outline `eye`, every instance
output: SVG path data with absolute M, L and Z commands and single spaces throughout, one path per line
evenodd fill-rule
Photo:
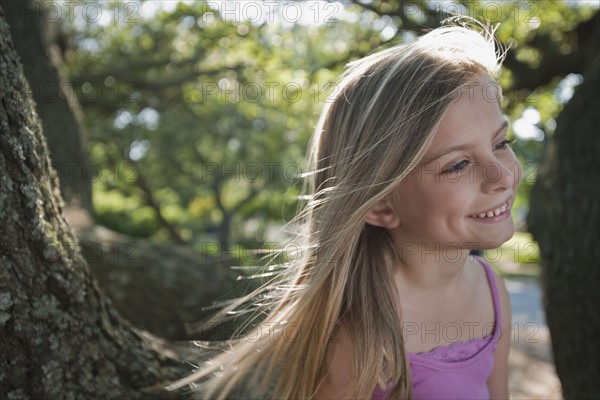
M 444 174 L 447 174 L 457 172 L 465 168 L 469 163 L 469 161 L 467 160 L 463 160 L 457 163 L 443 171 Z
M 514 138 L 509 140 L 507 139 L 505 139 L 500 142 L 494 146 L 494 149 L 497 150 L 502 150 L 507 148 L 507 147 L 515 142 L 515 140 Z

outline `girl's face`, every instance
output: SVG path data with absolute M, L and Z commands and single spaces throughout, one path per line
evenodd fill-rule
M 515 155 L 506 140 L 507 122 L 500 111 L 499 102 L 496 98 L 497 85 L 487 77 L 465 88 L 443 117 L 431 144 L 420 163 L 400 185 L 398 199 L 394 206 L 400 221 L 399 225 L 389 231 L 396 242 L 408 246 L 425 246 L 429 250 L 439 250 L 463 248 L 479 249 L 496 247 L 509 239 L 514 234 L 514 227 L 510 212 L 521 176 L 521 170 Z

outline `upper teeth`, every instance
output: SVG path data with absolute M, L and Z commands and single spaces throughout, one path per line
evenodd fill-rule
M 505 204 L 498 208 L 485 212 L 477 214 L 471 215 L 471 217 L 481 218 L 492 217 L 496 216 L 506 211 L 508 207 L 508 203 L 505 203 Z

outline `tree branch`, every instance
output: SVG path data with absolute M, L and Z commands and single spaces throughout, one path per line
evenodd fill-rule
M 542 56 L 542 61 L 540 67 L 533 67 L 526 63 L 518 60 L 516 56 L 516 49 L 509 50 L 503 65 L 513 72 L 514 80 L 511 90 L 527 89 L 532 90 L 549 83 L 556 77 L 563 77 L 571 73 L 584 73 L 589 65 L 590 59 L 596 54 L 600 45 L 598 30 L 600 23 L 600 12 L 596 12 L 593 17 L 588 20 L 579 23 L 573 31 L 577 36 L 577 49 L 567 54 L 562 54 L 557 45 L 550 37 L 550 33 L 542 35 L 536 35 L 530 42 L 525 44 L 540 51 Z
M 138 163 L 132 163 L 135 167 L 137 176 L 136 185 L 141 189 L 144 194 L 145 203 L 154 210 L 157 218 L 162 227 L 166 229 L 173 241 L 178 244 L 186 244 L 187 242 L 179 235 L 174 226 L 165 219 L 162 213 L 161 208 L 154 196 L 147 180 L 141 172 Z

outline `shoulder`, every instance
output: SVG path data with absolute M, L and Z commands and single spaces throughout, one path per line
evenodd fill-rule
M 498 294 L 498 300 L 500 308 L 502 311 L 503 317 L 506 310 L 510 311 L 510 301 L 509 294 L 507 289 L 506 284 L 502 276 L 495 270 L 492 267 L 486 260 L 479 256 L 477 256 L 477 263 L 483 264 L 486 267 L 481 275 L 482 285 L 489 286 L 487 274 L 486 270 L 491 273 L 495 287 L 496 291 Z M 507 320 L 504 318 L 503 322 Z
M 504 278 L 494 270 L 494 276 L 498 294 L 499 309 L 501 314 L 501 324 L 499 334 L 497 337 L 498 344 L 497 351 L 501 358 L 507 360 L 510 349 L 510 341 L 511 333 L 510 331 L 512 323 L 512 317 L 510 297 L 506 285 Z
M 510 326 L 511 320 L 511 307 L 509 294 L 504 279 L 499 273 L 495 271 L 487 261 L 480 256 L 476 256 L 472 261 L 476 266 L 472 270 L 476 272 L 475 284 L 478 288 L 476 292 L 479 299 L 485 298 L 479 296 L 484 296 L 491 300 L 489 304 L 493 304 L 495 310 L 500 311 L 501 328 L 503 332 Z M 496 291 L 497 296 L 490 292 L 490 290 Z
M 497 309 L 500 313 L 499 317 L 501 322 L 496 338 L 498 345 L 498 352 L 507 357 L 510 345 L 510 329 L 512 322 L 511 303 L 509 293 L 504 278 L 496 271 L 486 261 L 482 259 L 482 263 L 483 263 L 493 279 L 497 295 L 493 300 Z
M 495 282 L 498 295 L 499 304 L 502 315 L 503 329 L 510 325 L 511 317 L 511 309 L 510 298 L 509 294 L 504 278 L 496 271 L 492 270 L 494 277 Z
M 512 323 L 511 318 L 511 307 L 509 294 L 504 280 L 500 274 L 493 270 L 493 273 L 498 295 L 499 308 L 502 316 L 502 323 L 499 334 L 496 338 L 497 344 L 494 356 L 494 364 L 492 372 L 488 380 L 488 386 L 491 399 L 503 399 L 508 398 L 509 394 L 508 385 L 508 360 L 510 349 L 510 341 L 511 335 L 510 328 Z

